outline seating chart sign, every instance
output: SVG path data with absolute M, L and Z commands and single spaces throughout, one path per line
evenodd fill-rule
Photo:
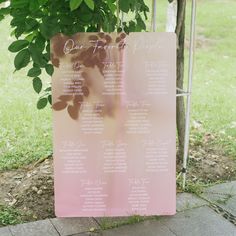
M 54 151 L 55 186 L 55 209 L 57 217 L 82 217 L 115 216 L 146 215 L 174 215 L 176 210 L 176 158 L 176 37 L 174 33 L 108 33 L 78 33 L 70 37 L 60 34 L 54 36 L 51 40 L 51 61 L 55 68 L 52 80 L 53 135 Z

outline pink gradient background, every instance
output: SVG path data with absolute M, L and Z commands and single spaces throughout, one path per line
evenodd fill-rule
M 53 129 L 55 184 L 55 209 L 57 217 L 83 217 L 116 216 L 127 216 L 136 214 L 141 215 L 173 215 L 176 211 L 176 143 L 176 48 L 176 38 L 174 33 L 130 33 L 126 39 L 127 46 L 122 56 L 125 67 L 123 77 L 123 83 L 125 91 L 125 95 L 118 97 L 119 102 L 114 117 L 104 117 L 104 122 L 105 126 L 103 134 L 84 134 L 80 128 L 80 119 L 84 116 L 82 111 L 79 120 L 72 120 L 68 115 L 66 111 L 53 111 Z M 101 140 L 110 140 L 116 143 L 121 140 L 127 144 L 127 173 L 103 173 L 103 166 L 104 162 Z M 84 163 L 88 173 L 69 174 L 62 173 L 65 162 L 60 151 L 61 145 L 63 141 L 72 141 L 76 142 L 81 141 L 87 145 L 88 151 L 86 159 Z M 154 140 L 157 142 L 164 140 L 168 140 L 168 172 L 150 173 L 145 171 L 145 153 L 141 143 L 145 140 Z M 127 134 L 124 124 L 129 118 L 126 106 L 129 101 L 138 102 L 144 101 L 152 105 L 148 116 L 152 126 L 149 134 Z M 152 61 L 156 63 L 163 61 L 168 62 L 168 72 L 167 81 L 168 93 L 164 95 L 147 95 L 145 88 L 147 85 L 147 76 L 145 72 L 144 65 L 144 61 Z M 98 179 L 107 182 L 103 190 L 108 196 L 105 201 L 107 208 L 103 211 L 82 211 L 83 199 L 79 196 L 85 192 L 81 185 L 81 180 L 97 181 Z M 147 192 L 150 199 L 146 210 L 134 211 L 131 206 L 128 200 L 128 196 L 130 191 L 129 179 L 133 178 L 150 180 L 146 186 Z M 53 92 L 54 101 L 62 89 L 61 74 L 61 68 L 55 70 L 52 80 Z M 158 45 L 150 49 L 146 47 L 140 47 L 137 51 L 133 52 L 135 44 L 144 46 L 151 45 Z M 91 95 L 87 102 L 96 98 L 96 96 Z

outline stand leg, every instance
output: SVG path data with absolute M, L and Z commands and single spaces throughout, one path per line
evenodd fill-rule
M 185 189 L 186 183 L 186 172 L 188 156 L 189 146 L 189 142 L 190 124 L 190 120 L 191 100 L 191 96 L 192 86 L 194 57 L 195 31 L 196 11 L 196 0 L 192 0 L 192 4 L 191 21 L 190 43 L 189 54 L 189 61 L 188 80 L 188 92 L 186 108 L 186 115 L 185 134 L 184 152 L 183 163 L 183 186 L 182 184 L 183 189 Z

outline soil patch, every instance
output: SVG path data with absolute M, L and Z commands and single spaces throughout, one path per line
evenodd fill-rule
M 0 205 L 12 207 L 13 208 L 19 210 L 22 216 L 22 221 L 25 222 L 43 219 L 50 218 L 54 217 L 54 201 L 53 178 L 53 165 L 52 156 L 41 163 L 35 163 L 30 165 L 25 168 L 22 168 L 15 170 L 0 172 L 0 184 L 1 188 L 0 195 Z
M 198 182 L 207 184 L 212 183 L 220 182 L 231 181 L 236 179 L 236 159 L 232 156 L 226 155 L 224 148 L 223 148 L 215 142 L 217 139 L 217 137 L 210 133 L 204 133 L 200 139 L 201 140 L 194 138 L 190 139 L 190 147 L 188 165 L 188 178 L 193 182 Z

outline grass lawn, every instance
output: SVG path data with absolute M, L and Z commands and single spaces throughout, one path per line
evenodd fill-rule
M 194 84 L 193 83 L 192 116 L 193 120 L 202 122 L 204 130 L 214 133 L 219 137 L 214 141 L 219 145 L 226 149 L 224 150 L 236 159 L 236 73 L 235 69 L 236 61 L 236 46 L 235 42 L 236 28 L 236 2 L 232 0 L 217 0 L 215 1 L 205 0 L 198 1 L 197 22 L 197 43 Z
M 7 49 L 13 39 L 8 36 L 10 35 L 9 18 L 0 23 L 0 36 L 1 42 L 0 49 L 1 53 L 0 62 L 0 169 L 16 168 L 21 165 L 25 164 L 49 154 L 52 150 L 51 131 L 51 111 L 49 107 L 42 111 L 38 111 L 36 107 L 36 103 L 38 95 L 33 91 L 31 78 L 27 78 L 26 71 L 24 71 L 13 73 L 14 69 L 13 67 L 14 57 Z M 50 81 L 49 77 L 44 79 Z
M 192 120 L 201 122 L 204 132 L 210 132 L 219 136 L 216 142 L 224 148 L 231 156 L 236 156 L 236 73 L 235 69 L 236 61 L 236 45 L 235 41 L 236 29 L 236 4 L 235 0 L 198 0 L 197 39 L 197 45 L 194 82 L 193 86 L 192 113 Z M 6 50 L 13 39 L 9 37 L 10 34 L 9 19 L 6 19 L 0 23 L 0 36 L 1 42 L 0 49 L 1 53 L 0 62 L 0 170 L 15 168 L 43 157 L 50 154 L 52 149 L 51 116 L 51 111 L 49 107 L 39 112 L 36 107 L 37 96 L 32 88 L 32 80 L 26 76 L 26 72 L 24 71 L 13 73 L 13 55 Z M 158 22 L 159 31 L 163 31 L 164 27 L 167 0 L 160 0 L 158 3 Z M 190 10 L 188 5 L 187 22 L 189 22 L 189 14 Z M 45 75 L 44 80 L 49 82 L 50 78 Z

